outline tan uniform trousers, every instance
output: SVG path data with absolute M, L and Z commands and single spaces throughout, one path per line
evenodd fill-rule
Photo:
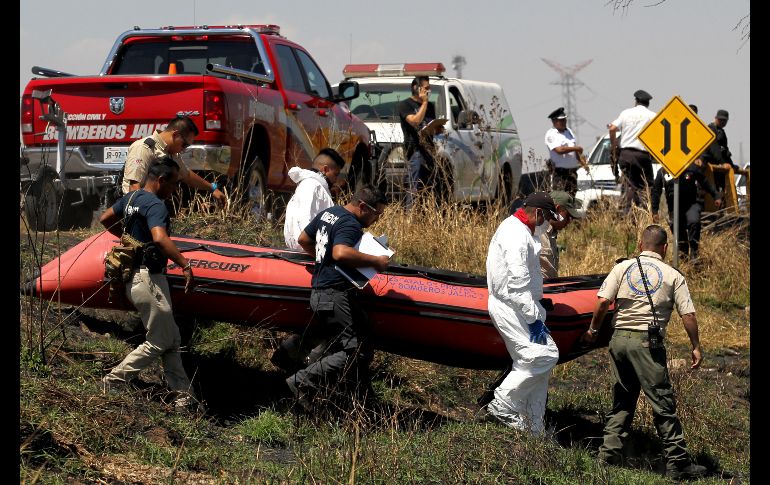
M 139 312 L 146 330 L 146 341 L 125 357 L 123 361 L 106 376 L 105 380 L 115 382 L 127 382 L 136 377 L 141 370 L 147 368 L 155 359 L 160 357 L 168 387 L 174 391 L 191 392 L 189 380 L 183 367 L 179 348 L 181 344 L 180 331 L 174 320 L 171 307 L 170 290 L 166 277 L 163 273 L 152 274 L 145 268 L 134 271 L 130 284 L 126 289 L 127 296 Z

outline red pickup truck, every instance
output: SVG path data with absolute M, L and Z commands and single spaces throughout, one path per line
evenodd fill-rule
M 203 176 L 224 178 L 256 212 L 261 212 L 267 190 L 290 192 L 294 187 L 286 172 L 293 166 L 309 167 L 318 150 L 327 146 L 337 149 L 346 161 L 345 175 L 358 177 L 370 171 L 370 131 L 343 103 L 359 95 L 356 82 L 342 83 L 335 94 L 320 68 L 305 49 L 280 35 L 277 25 L 231 25 L 129 30 L 118 37 L 98 75 L 85 77 L 37 67 L 32 72 L 45 78 L 33 78 L 26 87 L 21 100 L 21 186 L 27 218 L 35 229 L 48 230 L 89 223 L 95 209 L 109 205 L 118 195 L 127 148 L 135 140 L 149 136 L 176 115 L 189 115 L 201 133 L 182 156 L 188 166 Z M 66 116 L 66 152 L 57 165 L 57 128 L 40 118 L 47 113 L 36 99 L 46 91 Z

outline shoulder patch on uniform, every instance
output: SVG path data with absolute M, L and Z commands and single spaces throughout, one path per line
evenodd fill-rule
M 148 137 L 143 140 L 143 143 L 147 146 L 152 149 L 154 149 L 156 142 L 152 137 Z

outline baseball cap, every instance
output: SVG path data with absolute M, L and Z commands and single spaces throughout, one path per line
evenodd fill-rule
M 533 192 L 527 196 L 524 200 L 522 207 L 532 207 L 544 209 L 550 212 L 550 218 L 545 214 L 546 219 L 558 219 L 555 204 L 553 200 L 549 194 L 545 192 Z
M 728 120 L 729 118 L 729 116 L 728 111 L 724 110 L 725 109 L 721 109 L 717 111 L 715 118 L 720 119 Z
M 573 218 L 581 218 L 584 216 L 579 212 L 578 207 L 582 207 L 582 200 L 575 198 L 565 191 L 552 191 L 550 195 L 555 204 L 564 207 Z

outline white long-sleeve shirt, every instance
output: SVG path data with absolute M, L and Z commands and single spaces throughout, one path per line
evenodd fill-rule
M 289 177 L 298 184 L 286 207 L 284 230 L 285 242 L 289 249 L 302 250 L 297 241 L 300 234 L 311 220 L 320 212 L 334 205 L 332 197 L 326 180 L 322 174 L 318 172 L 297 167 L 292 167 L 288 173 Z
M 546 321 L 546 313 L 539 300 L 543 297 L 543 278 L 541 273 L 539 257 L 540 243 L 533 236 L 528 227 L 515 216 L 509 216 L 498 228 L 490 243 L 487 258 L 486 265 L 489 296 L 505 304 L 511 313 L 511 317 L 523 325 L 532 323 L 536 320 Z

